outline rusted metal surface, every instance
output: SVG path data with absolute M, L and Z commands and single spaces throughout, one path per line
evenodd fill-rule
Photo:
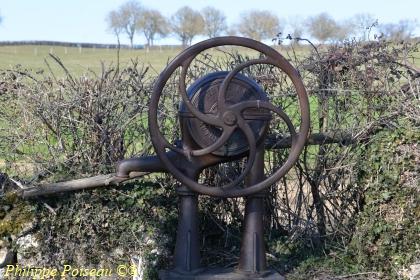
M 160 273 L 160 279 L 283 279 L 279 274 L 267 269 L 262 224 L 264 190 L 284 176 L 297 160 L 306 142 L 309 131 L 309 106 L 308 97 L 299 74 L 282 55 L 273 49 L 259 42 L 250 39 L 237 37 L 220 37 L 204 41 L 185 50 L 174 59 L 160 75 L 154 86 L 149 111 L 149 129 L 153 145 L 160 161 L 153 158 L 145 165 L 170 173 L 183 184 L 178 190 L 180 196 L 178 229 L 175 249 L 174 268 Z M 200 262 L 197 196 L 200 194 L 223 197 L 246 196 L 244 230 L 239 263 L 236 270 L 210 270 L 202 268 Z M 298 97 L 301 120 L 298 133 L 288 116 L 282 109 L 271 104 L 265 93 L 256 82 L 240 74 L 241 70 L 256 64 L 268 64 L 279 68 L 288 75 L 294 86 Z M 231 72 L 217 72 L 209 74 L 196 81 L 186 90 L 186 76 L 190 65 L 196 56 L 207 49 L 223 45 L 230 45 L 246 47 L 258 51 L 262 54 L 261 58 L 246 61 L 238 65 Z M 181 71 L 179 85 L 182 102 L 179 114 L 182 139 L 178 144 L 171 144 L 160 130 L 158 122 L 158 109 L 164 87 L 171 76 L 179 67 Z M 223 186 L 209 186 L 198 183 L 198 176 L 203 169 L 216 164 L 239 159 L 247 157 L 245 167 L 237 178 Z M 264 174 L 264 150 L 270 143 L 273 148 L 291 146 L 291 150 L 285 163 L 271 175 L 266 178 Z M 267 138 L 267 129 L 274 115 L 278 115 L 288 127 L 288 136 L 281 139 Z M 120 163 L 118 175 L 126 178 L 133 171 L 139 171 L 142 166 L 139 159 Z
M 152 172 L 165 172 L 170 173 L 183 184 L 176 189 L 179 195 L 179 216 L 173 269 L 160 272 L 160 279 L 232 279 L 284 279 L 278 273 L 267 268 L 262 219 L 264 211 L 263 203 L 266 189 L 287 173 L 297 160 L 308 138 L 309 126 L 309 104 L 307 95 L 299 74 L 286 59 L 273 49 L 259 42 L 250 39 L 238 37 L 220 37 L 204 41 L 185 50 L 174 59 L 161 74 L 155 84 L 149 108 L 149 131 L 157 156 L 134 158 L 118 162 L 116 174 L 105 175 L 55 184 L 65 191 L 107 185 L 117 185 L 127 180 Z M 199 194 L 223 197 L 245 197 L 245 208 L 244 227 L 240 258 L 236 269 L 208 269 L 201 266 L 199 245 L 200 239 L 198 222 L 198 198 Z M 267 95 L 254 80 L 239 74 L 243 69 L 256 64 L 268 64 L 277 67 L 287 74 L 296 89 L 301 119 L 298 133 L 287 115 L 282 109 L 271 104 Z M 185 81 L 188 69 L 193 59 L 204 50 L 223 45 L 230 45 L 246 47 L 260 52 L 263 56 L 257 59 L 246 61 L 238 65 L 230 72 L 216 72 L 204 76 L 187 89 Z M 164 87 L 171 75 L 181 66 L 179 85 L 182 102 L 179 113 L 181 128 L 181 139 L 176 144 L 170 143 L 159 129 L 158 120 L 158 107 Z M 247 157 L 246 163 L 240 175 L 232 181 L 222 186 L 209 186 L 198 183 L 198 178 L 201 171 L 207 167 Z M 264 174 L 264 153 L 267 148 L 276 149 L 290 147 L 290 153 L 283 165 L 266 178 Z M 286 125 L 288 130 L 283 137 L 267 137 L 268 126 L 276 114 Z M 54 192 L 54 186 L 34 190 L 24 193 L 26 197 Z
M 211 73 L 201 78 L 189 87 L 187 94 L 193 105 L 205 114 L 217 114 L 218 108 L 218 89 L 229 72 L 220 71 Z M 206 124 L 197 118 L 182 103 L 179 115 L 182 120 L 186 118 L 186 127 L 195 142 L 202 148 L 210 146 L 220 139 L 222 132 L 220 128 Z M 256 82 L 242 75 L 239 74 L 232 79 L 227 90 L 226 97 L 226 103 L 235 104 L 245 101 L 255 100 L 266 101 L 268 100 L 265 93 Z M 227 141 L 221 146 L 210 153 L 226 157 L 239 155 L 248 151 L 248 144 L 242 132 L 237 130 L 232 133 Z M 268 111 L 247 109 L 243 115 L 251 129 L 257 142 L 263 140 L 262 136 L 269 121 L 271 116 Z M 235 115 L 228 112 L 223 116 L 226 124 L 231 126 L 235 125 L 236 119 Z
M 259 42 L 245 38 L 228 36 L 210 39 L 190 47 L 177 56 L 160 75 L 153 89 L 149 112 L 149 127 L 152 141 L 156 152 L 163 164 L 172 175 L 192 190 L 201 194 L 223 197 L 230 197 L 247 196 L 262 191 L 285 175 L 297 160 L 305 144 L 309 129 L 309 104 L 306 92 L 299 74 L 287 60 L 272 48 Z M 261 52 L 265 57 L 244 62 L 237 66 L 224 77 L 217 89 L 217 110 L 206 112 L 206 108 L 195 107 L 194 100 L 188 95 L 185 81 L 188 69 L 192 61 L 197 55 L 205 50 L 222 45 L 230 45 L 246 47 Z M 257 64 L 268 64 L 280 68 L 291 80 L 296 90 L 298 98 L 301 118 L 299 134 L 296 134 L 295 129 L 287 115 L 279 108 L 262 98 L 240 100 L 233 104 L 227 102 L 229 94 L 229 85 L 237 77 L 239 72 L 245 68 Z M 288 158 L 284 164 L 270 176 L 259 182 L 245 188 L 238 188 L 239 183 L 244 180 L 254 163 L 258 138 L 247 120 L 245 112 L 250 109 L 275 114 L 281 117 L 287 125 L 291 135 L 295 140 Z M 203 124 L 220 130 L 220 136 L 211 140 L 210 145 L 203 147 L 193 140 L 195 136 L 190 136 L 192 141 L 183 140 L 183 147 L 178 147 L 170 143 L 159 129 L 158 120 L 158 107 L 164 86 L 172 74 L 181 66 L 181 73 L 179 83 L 184 109 L 189 114 Z M 185 175 L 187 169 L 195 167 L 186 165 L 181 168 L 168 156 L 167 149 L 192 162 L 207 154 L 219 154 L 224 147 L 232 147 L 227 144 L 237 130 L 241 131 L 247 143 L 247 163 L 241 175 L 232 182 L 223 186 L 211 187 L 197 183 L 195 179 Z M 187 123 L 181 119 L 181 124 L 192 126 Z M 249 82 L 246 88 L 253 88 Z M 182 112 L 181 118 L 185 116 L 186 112 Z M 202 167 L 210 164 L 201 163 Z
M 34 198 L 40 196 L 47 196 L 66 192 L 81 191 L 79 190 L 98 188 L 109 186 L 117 186 L 129 180 L 139 178 L 150 173 L 151 172 L 143 172 L 140 166 L 135 163 L 132 165 L 127 164 L 120 167 L 119 165 L 128 160 L 125 160 L 118 164 L 117 170 L 119 171 L 120 177 L 115 173 L 91 177 L 87 178 L 33 186 L 22 183 L 22 188 L 14 192 L 19 196 L 23 198 Z M 348 133 L 315 133 L 309 135 L 305 145 L 321 145 L 332 144 L 347 145 L 355 143 L 356 140 L 354 136 Z M 286 149 L 291 147 L 292 143 L 292 137 L 289 135 L 268 135 L 265 140 L 265 148 L 270 150 L 279 149 Z M 162 171 L 158 172 L 167 172 L 162 166 Z M 142 157 L 137 159 L 143 161 Z

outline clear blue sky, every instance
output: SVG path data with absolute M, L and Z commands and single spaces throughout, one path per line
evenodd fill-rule
M 115 37 L 106 32 L 106 24 L 104 19 L 108 12 L 119 7 L 126 0 L 0 0 L 0 11 L 3 21 L 0 25 L 0 41 L 7 40 L 46 40 L 80 42 L 115 43 Z M 200 9 L 208 5 L 213 6 L 221 10 L 226 14 L 229 24 L 238 21 L 242 12 L 251 9 L 266 9 L 271 11 L 283 18 L 311 16 L 323 12 L 328 12 L 337 20 L 345 19 L 357 13 L 369 13 L 377 17 L 380 22 L 397 22 L 401 19 L 419 20 L 420 14 L 420 0 L 298 0 L 294 1 L 266 0 L 242 0 L 238 1 L 230 0 L 216 0 L 212 1 L 196 0 L 144 0 L 140 1 L 144 6 L 160 10 L 165 16 L 169 16 L 182 6 L 187 5 L 195 9 Z M 144 39 L 138 35 L 135 39 L 135 44 L 144 44 Z M 173 37 L 160 42 L 163 43 L 177 43 Z M 416 28 L 416 35 L 420 37 L 420 28 Z M 123 43 L 127 43 L 128 39 L 124 38 Z

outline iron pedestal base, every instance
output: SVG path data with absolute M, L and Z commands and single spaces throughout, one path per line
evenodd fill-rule
M 159 272 L 159 279 L 162 280 L 284 280 L 286 279 L 277 272 L 273 270 L 269 270 L 256 274 L 241 272 L 232 268 L 228 269 L 208 269 L 194 273 L 190 273 L 186 274 L 178 272 L 174 270 L 165 270 Z

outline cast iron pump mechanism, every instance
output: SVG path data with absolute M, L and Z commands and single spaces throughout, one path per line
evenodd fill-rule
M 117 168 L 117 179 L 122 181 L 130 177 L 130 173 L 149 171 L 169 172 L 182 184 L 177 190 L 180 197 L 179 221 L 174 258 L 174 268 L 160 273 L 160 279 L 283 279 L 278 273 L 267 268 L 263 236 L 263 199 L 267 188 L 275 183 L 287 173 L 297 160 L 305 144 L 310 125 L 308 97 L 299 73 L 285 58 L 272 48 L 262 43 L 242 37 L 218 37 L 201 42 L 186 49 L 173 60 L 160 75 L 154 86 L 149 109 L 149 131 L 157 157 L 134 158 L 120 162 Z M 203 269 L 200 263 L 197 195 L 207 195 L 225 198 L 234 197 L 246 197 L 244 226 L 239 263 L 234 270 L 212 269 Z M 300 121 L 298 133 L 287 114 L 280 108 L 272 104 L 269 97 L 254 80 L 239 73 L 244 69 L 257 64 L 267 64 L 278 68 L 288 76 L 294 86 L 299 103 Z M 186 89 L 186 78 L 188 69 L 195 57 L 204 51 L 224 45 L 240 46 L 261 52 L 261 58 L 249 60 L 239 64 L 229 72 L 213 72 L 199 79 Z M 179 85 L 179 94 L 182 101 L 178 114 L 181 127 L 181 141 L 172 144 L 162 133 L 159 122 L 159 105 L 162 101 L 164 87 L 176 70 L 180 70 Z M 264 175 L 264 153 L 268 127 L 275 114 L 285 123 L 291 136 L 291 150 L 284 164 L 268 176 Z M 199 173 L 209 166 L 246 158 L 241 174 L 232 181 L 224 185 L 209 186 L 199 181 Z
M 204 41 L 190 47 L 177 56 L 162 72 L 155 83 L 149 106 L 149 131 L 157 156 L 134 158 L 119 162 L 116 173 L 22 189 L 16 193 L 25 198 L 110 185 L 115 185 L 150 172 L 170 172 L 182 185 L 176 189 L 179 195 L 179 219 L 174 257 L 174 268 L 160 273 L 159 279 L 284 279 L 278 273 L 267 268 L 263 236 L 263 201 L 267 188 L 277 182 L 287 173 L 297 160 L 306 142 L 310 126 L 308 97 L 299 73 L 286 59 L 271 47 L 250 39 L 238 37 L 220 37 Z M 234 197 L 245 197 L 244 225 L 239 262 L 235 269 L 228 270 L 203 268 L 200 263 L 198 220 L 198 195 L 207 195 L 225 198 Z M 281 108 L 274 105 L 270 95 L 264 91 L 256 81 L 240 73 L 244 69 L 257 64 L 265 64 L 279 69 L 287 75 L 296 92 L 300 117 L 297 132 L 290 118 Z M 259 58 L 246 61 L 239 64 L 229 72 L 219 71 L 205 75 L 188 87 L 186 81 L 188 70 L 194 58 L 206 50 L 225 45 L 239 46 L 260 52 Z M 180 74 L 178 83 L 179 87 L 179 95 L 181 102 L 178 112 L 180 128 L 180 141 L 171 141 L 166 139 L 160 127 L 161 111 L 165 86 L 176 70 Z M 282 165 L 266 175 L 264 170 L 267 165 L 264 158 L 266 141 L 269 136 L 270 124 L 276 124 L 278 120 L 284 123 L 290 134 L 290 150 L 287 158 Z M 242 161 L 241 173 L 225 185 L 206 185 L 200 178 L 200 173 L 208 167 L 228 163 L 234 161 Z

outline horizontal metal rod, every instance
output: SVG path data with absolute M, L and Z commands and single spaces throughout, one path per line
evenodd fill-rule
M 13 182 L 21 188 L 14 193 L 23 198 L 31 198 L 39 196 L 43 196 L 66 192 L 110 186 L 117 186 L 122 183 L 129 180 L 141 177 L 150 173 L 151 172 L 130 172 L 129 177 L 127 178 L 122 178 L 113 173 L 111 174 L 101 175 L 80 179 L 27 187 L 16 181 Z M 315 133 L 309 135 L 306 144 L 309 145 L 318 145 L 340 143 L 338 144 L 347 145 L 353 143 L 354 141 L 350 134 L 338 133 Z M 267 139 L 265 145 L 266 149 L 283 149 L 291 147 L 291 136 L 278 136 L 274 137 L 273 135 Z

